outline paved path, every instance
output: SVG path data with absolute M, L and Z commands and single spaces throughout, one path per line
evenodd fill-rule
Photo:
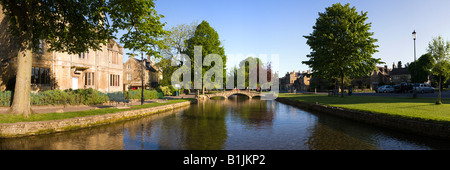
M 36 113 L 46 113 L 63 112 L 67 112 L 82 111 L 96 109 L 102 108 L 121 107 L 126 107 L 132 105 L 139 105 L 141 104 L 140 100 L 136 100 L 126 104 L 121 103 L 119 104 L 114 103 L 108 104 L 98 105 L 94 105 L 84 106 L 86 105 L 80 106 L 65 106 L 67 107 L 61 106 L 32 106 L 32 110 Z M 144 101 L 144 104 L 156 102 L 162 100 L 168 99 L 168 100 L 172 99 L 191 98 L 195 98 L 195 95 L 191 94 L 190 95 L 176 96 L 167 96 L 163 99 L 158 99 L 148 100 Z M 0 107 L 0 114 L 6 114 L 6 113 L 9 108 L 10 107 Z

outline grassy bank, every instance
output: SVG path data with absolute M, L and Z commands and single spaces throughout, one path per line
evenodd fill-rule
M 339 97 L 330 97 L 326 95 L 292 94 L 280 94 L 279 97 L 293 99 L 304 102 L 315 103 L 337 107 L 356 110 L 367 111 L 407 117 L 418 118 L 427 120 L 446 121 L 450 121 L 450 103 L 450 99 L 444 99 L 441 101 L 445 104 L 439 105 L 435 105 L 436 98 L 417 98 L 415 99 L 411 98 L 389 97 L 380 97 L 358 96 L 347 96 L 343 98 Z
M 42 121 L 55 120 L 72 118 L 79 117 L 97 115 L 113 113 L 124 111 L 141 109 L 171 104 L 175 103 L 179 103 L 187 101 L 189 101 L 192 99 L 175 99 L 173 100 L 169 100 L 168 99 L 166 103 L 148 103 L 150 104 L 132 106 L 128 109 L 107 108 L 91 110 L 73 112 L 55 113 L 51 113 L 33 114 L 28 118 L 22 117 L 24 116 L 4 115 L 0 115 L 0 123 L 10 123 L 23 122 Z

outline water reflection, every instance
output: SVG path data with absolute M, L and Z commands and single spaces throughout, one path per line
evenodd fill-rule
M 0 149 L 23 149 L 30 150 L 34 149 L 47 150 L 142 150 L 158 149 L 167 150 L 218 150 L 222 149 L 231 150 L 237 149 L 250 150 L 258 149 L 277 150 L 343 150 L 404 149 L 449 149 L 449 142 L 436 140 L 394 132 L 323 114 L 309 112 L 274 101 L 263 101 L 256 99 L 249 100 L 246 96 L 232 96 L 226 100 L 222 99 L 202 102 L 171 111 L 135 120 L 121 122 L 105 126 L 49 135 L 38 136 L 13 139 L 0 139 Z

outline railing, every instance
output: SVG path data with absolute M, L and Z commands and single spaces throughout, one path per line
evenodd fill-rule
M 2 91 L 4 92 L 0 92 L 0 106 L 10 106 L 11 102 L 11 95 L 12 97 L 11 91 Z

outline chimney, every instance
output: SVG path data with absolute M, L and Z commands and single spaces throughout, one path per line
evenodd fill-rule
M 307 70 L 307 74 L 310 74 L 311 72 L 311 70 Z

